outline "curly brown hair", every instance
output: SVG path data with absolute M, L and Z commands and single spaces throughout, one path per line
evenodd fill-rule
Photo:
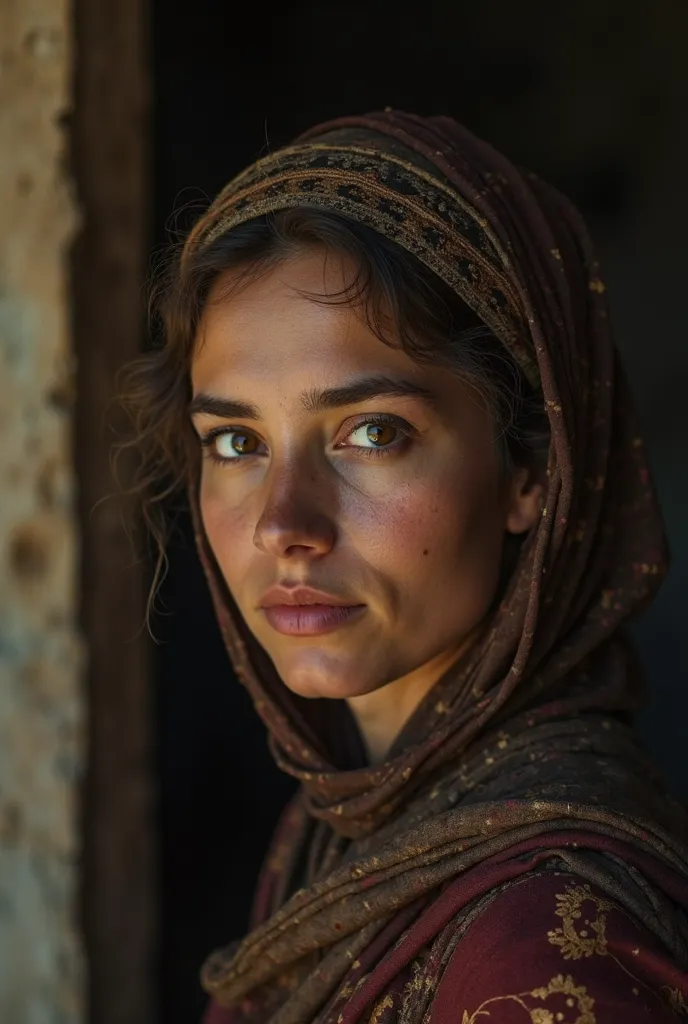
M 315 301 L 348 303 L 359 308 L 381 341 L 400 347 L 415 360 L 440 364 L 475 387 L 491 411 L 505 473 L 523 464 L 544 464 L 549 446 L 549 426 L 541 392 L 534 390 L 510 354 L 472 310 L 443 282 L 410 253 L 368 227 L 330 211 L 306 208 L 265 215 L 240 225 L 182 261 L 182 245 L 171 248 L 151 288 L 151 326 L 158 338 L 152 349 L 122 369 L 119 400 L 131 423 L 130 435 L 114 448 L 114 473 L 129 494 L 139 499 L 144 522 L 158 552 L 148 605 L 148 614 L 166 567 L 166 547 L 169 535 L 168 499 L 185 491 L 199 462 L 199 446 L 187 412 L 191 396 L 190 367 L 198 326 L 212 286 L 224 272 L 233 271 L 232 290 L 261 276 L 282 261 L 314 247 L 347 256 L 358 270 L 354 279 L 341 293 L 311 296 Z M 135 456 L 124 483 L 119 472 L 120 456 L 127 451 Z

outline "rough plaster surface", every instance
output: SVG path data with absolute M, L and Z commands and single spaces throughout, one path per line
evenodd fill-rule
M 75 625 L 76 553 L 70 430 L 71 378 L 68 330 L 67 255 L 76 223 L 65 164 L 64 115 L 68 107 L 70 80 L 69 9 L 65 0 L 1 0 L 0 5 L 0 1023 L 5 1024 L 73 1024 L 81 1019 L 82 989 L 81 953 L 75 924 L 76 862 L 76 793 L 82 765 L 80 689 L 81 647 Z

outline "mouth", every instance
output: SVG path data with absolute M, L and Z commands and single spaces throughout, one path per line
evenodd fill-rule
M 345 625 L 362 613 L 366 606 L 362 604 L 347 602 L 337 597 L 309 588 L 302 587 L 292 588 L 276 587 L 268 591 L 261 603 L 260 608 L 269 624 L 280 634 L 295 636 L 315 636 L 328 633 Z
M 285 635 L 313 636 L 325 634 L 339 628 L 363 611 L 364 605 L 351 606 L 309 605 L 298 606 L 290 605 L 276 605 L 263 609 L 266 619 L 276 631 Z

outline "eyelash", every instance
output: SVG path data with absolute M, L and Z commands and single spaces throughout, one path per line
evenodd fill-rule
M 394 426 L 402 436 L 389 446 L 365 448 L 361 446 L 344 446 L 354 449 L 357 455 L 374 458 L 387 457 L 405 448 L 415 432 L 409 423 L 397 417 L 384 414 L 373 414 L 364 417 L 351 427 L 347 437 L 362 426 L 379 424 Z M 215 464 L 224 467 L 234 463 L 245 462 L 253 456 L 248 455 L 231 458 L 224 458 L 215 454 L 212 446 L 216 438 L 226 434 L 239 433 L 253 433 L 245 428 L 237 427 L 219 427 L 211 430 L 200 437 L 200 444 L 204 452 L 205 457 Z

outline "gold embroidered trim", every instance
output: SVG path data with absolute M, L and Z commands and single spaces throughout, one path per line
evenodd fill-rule
M 565 892 L 556 896 L 557 906 L 555 912 L 563 921 L 563 926 L 547 932 L 549 943 L 560 947 L 563 958 L 576 960 L 594 955 L 607 955 L 606 926 L 606 913 L 615 907 L 610 901 L 596 897 L 591 891 L 590 885 L 569 885 Z M 583 919 L 584 927 L 577 931 L 576 924 L 582 917 L 582 906 L 587 901 L 591 902 L 597 912 L 595 917 Z
M 688 1016 L 688 1004 L 685 999 L 683 994 L 679 989 L 668 986 L 663 986 L 661 991 L 665 996 L 671 1008 L 677 1015 L 684 1016 Z
M 393 1006 L 393 999 L 391 995 L 387 995 L 376 1003 L 371 1013 L 369 1020 L 369 1024 L 379 1024 L 386 1009 L 391 1009 Z
M 544 986 L 525 992 L 494 997 L 486 1000 L 471 1014 L 465 1009 L 460 1024 L 480 1024 L 479 1018 L 483 1017 L 492 1018 L 492 1007 L 505 1002 L 515 1003 L 524 1010 L 524 1024 L 527 1020 L 532 1024 L 596 1024 L 596 1017 L 593 1012 L 595 1000 L 589 995 L 586 986 L 577 986 L 570 975 L 560 975 L 555 976 Z M 547 1004 L 556 996 L 566 998 L 557 1000 L 555 1007 L 537 1006 L 530 1005 L 535 999 Z

